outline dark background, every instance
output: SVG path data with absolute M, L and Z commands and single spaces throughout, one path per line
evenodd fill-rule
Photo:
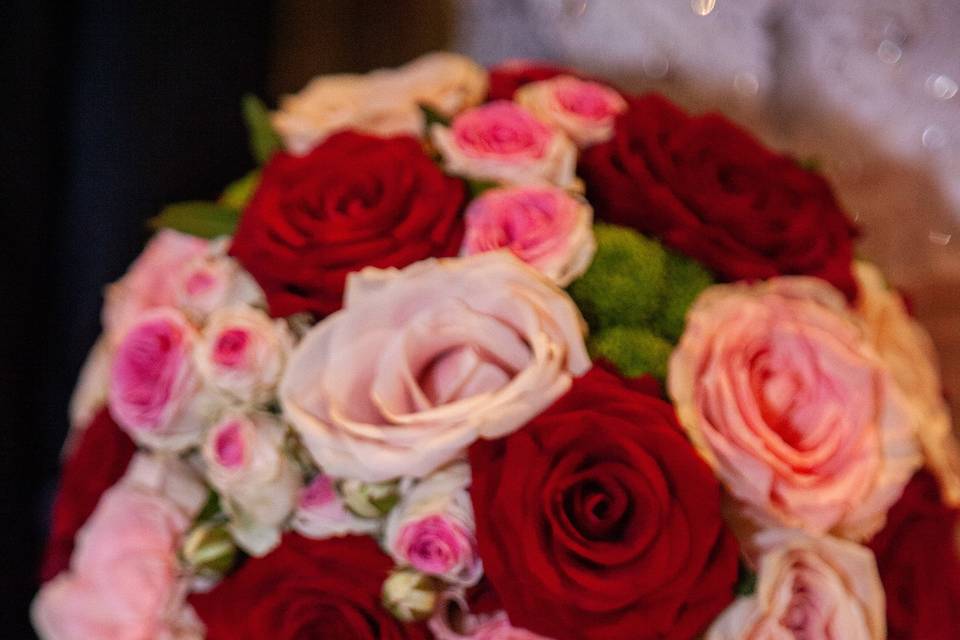
M 0 638 L 33 638 L 26 613 L 36 586 L 36 570 L 57 475 L 59 451 L 67 428 L 67 403 L 80 365 L 98 334 L 102 286 L 120 276 L 148 239 L 145 220 L 171 201 L 214 197 L 225 184 L 252 168 L 239 108 L 241 95 L 253 91 L 273 106 L 278 95 L 295 91 L 316 73 L 361 70 L 397 64 L 446 44 L 452 19 L 451 3 L 435 0 L 287 0 L 263 2 L 204 0 L 51 2 L 42 0 L 4 0 L 0 5 L 0 99 L 4 107 L 0 128 L 0 207 L 3 213 L 0 273 L 0 449 Z

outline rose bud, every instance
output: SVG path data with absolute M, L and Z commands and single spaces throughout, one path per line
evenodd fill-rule
M 332 479 L 321 472 L 309 484 L 300 491 L 297 507 L 291 526 L 296 531 L 306 537 L 317 539 L 342 536 L 354 533 L 361 534 L 373 534 L 380 528 L 380 520 L 359 517 L 347 509 L 342 498 L 337 492 Z
M 340 482 L 339 488 L 345 505 L 349 511 L 362 518 L 379 518 L 389 513 L 399 500 L 400 489 L 397 481 L 374 482 L 363 482 L 358 480 L 348 479 Z
M 237 556 L 237 548 L 230 534 L 222 523 L 204 522 L 194 527 L 187 535 L 180 553 L 183 563 L 192 570 L 195 575 L 205 578 L 218 578 L 228 573 L 235 563 Z
M 442 585 L 438 580 L 408 568 L 400 568 L 394 570 L 384 582 L 382 596 L 383 605 L 398 619 L 405 622 L 409 622 L 427 619 L 434 611 Z
M 613 136 L 614 124 L 617 115 L 627 109 L 627 103 L 617 91 L 598 83 L 583 80 L 567 75 L 525 85 L 516 91 L 515 100 L 543 121 L 563 131 L 581 148 L 609 140 Z

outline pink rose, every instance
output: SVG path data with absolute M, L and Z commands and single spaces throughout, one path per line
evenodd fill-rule
M 284 453 L 285 428 L 273 414 L 261 413 L 244 414 L 228 413 L 208 432 L 202 452 L 207 478 L 223 499 L 223 506 L 230 519 L 228 527 L 237 543 L 252 556 L 263 556 L 279 544 L 283 526 L 294 508 L 302 482 L 298 468 Z
M 466 258 L 422 261 L 400 270 L 365 269 L 348 277 L 344 308 L 315 326 L 294 350 L 278 391 L 285 415 L 321 468 L 337 477 L 379 481 L 404 476 L 422 477 L 453 459 L 476 438 L 498 438 L 517 429 L 563 394 L 575 375 L 582 375 L 591 365 L 583 343 L 584 323 L 575 305 L 564 292 L 506 252 L 494 252 Z
M 833 531 L 844 537 L 863 539 L 882 527 L 884 515 L 920 463 L 913 413 L 839 292 L 819 278 L 781 277 L 762 283 L 713 286 L 702 293 L 688 313 L 688 325 L 669 363 L 668 386 L 680 419 L 696 447 L 736 498 L 743 502 L 746 516 L 765 525 L 780 523 L 818 533 Z
M 517 104 L 506 101 L 495 101 L 463 112 L 454 119 L 450 128 L 438 124 L 433 126 L 431 133 L 434 143 L 442 155 L 447 170 L 451 173 L 480 180 L 487 180 L 509 184 L 549 183 L 565 188 L 575 187 L 576 146 L 560 131 L 552 129 Z
M 181 267 L 175 278 L 176 282 L 177 306 L 194 321 L 201 322 L 217 309 L 228 306 L 245 305 L 266 307 L 265 296 L 250 274 L 243 270 L 236 260 L 226 255 L 228 243 L 224 238 L 211 243 L 208 251 L 203 255 L 196 257 Z
M 561 286 L 565 286 L 587 270 L 593 257 L 596 247 L 592 229 L 592 209 L 583 199 L 572 196 L 562 189 L 550 186 L 528 186 L 490 189 L 472 201 L 465 214 L 466 230 L 461 255 L 470 255 L 505 248 Z
M 264 312 L 247 306 L 234 306 L 219 309 L 211 314 L 195 351 L 197 369 L 207 385 L 231 402 L 254 405 L 266 403 L 272 399 L 294 340 L 284 321 L 272 319 Z
M 111 343 L 115 344 L 126 332 L 129 326 L 139 320 L 144 311 L 157 307 L 174 306 L 177 300 L 179 282 L 176 275 L 185 263 L 206 253 L 208 245 L 206 240 L 169 230 L 161 230 L 149 242 L 142 253 L 130 267 L 125 276 L 107 288 L 102 314 L 102 323 Z
M 134 459 L 124 479 L 104 495 L 90 519 L 79 533 L 70 568 L 45 584 L 36 597 L 32 609 L 33 622 L 40 635 L 48 640 L 90 640 L 96 638 L 116 640 L 172 639 L 203 638 L 202 626 L 184 601 L 188 589 L 187 578 L 181 571 L 176 555 L 184 533 L 203 502 L 206 492 L 183 465 L 173 461 L 162 462 L 141 455 Z
M 925 456 L 927 465 L 938 479 L 945 503 L 955 506 L 960 505 L 960 444 L 953 432 L 950 410 L 944 398 L 940 373 L 933 341 L 923 327 L 911 317 L 901 296 L 887 286 L 882 274 L 876 266 L 865 262 L 856 262 L 855 273 L 860 293 L 857 302 L 857 312 L 861 316 L 873 346 L 889 368 L 895 381 L 913 407 L 916 415 L 919 439 Z
M 581 148 L 609 140 L 613 136 L 614 122 L 617 115 L 627 109 L 627 103 L 617 91 L 598 83 L 579 79 L 568 75 L 561 75 L 550 79 L 528 84 L 518 89 L 514 97 L 517 102 L 543 121 L 563 131 Z
M 356 534 L 373 534 L 380 529 L 380 520 L 372 518 L 362 518 L 355 515 L 347 509 L 331 478 L 321 473 L 316 476 L 300 493 L 291 527 L 303 536 L 318 539 Z
M 449 582 L 466 586 L 474 585 L 482 575 L 482 566 L 477 548 L 473 511 L 468 490 L 471 476 L 468 463 L 457 462 L 432 474 L 412 488 L 389 514 L 385 528 L 384 546 L 398 564 L 410 566 L 421 572 L 440 577 Z
M 504 610 L 489 614 L 471 614 L 461 590 L 452 590 L 443 594 L 434 614 L 429 620 L 428 625 L 436 640 L 550 640 L 550 639 L 518 627 L 512 627 Z
M 169 308 L 158 308 L 144 313 L 130 328 L 117 346 L 110 371 L 108 394 L 109 409 L 114 419 L 138 442 L 157 449 L 181 450 L 198 442 L 206 425 L 205 418 L 209 409 L 193 361 L 192 351 L 197 338 L 195 331 L 179 311 Z
M 759 562 L 757 587 L 754 595 L 738 599 L 712 624 L 705 640 L 826 640 L 882 640 L 885 636 L 884 593 L 872 551 L 857 544 L 830 537 L 813 537 L 795 530 L 773 529 L 757 535 L 756 544 L 763 554 Z

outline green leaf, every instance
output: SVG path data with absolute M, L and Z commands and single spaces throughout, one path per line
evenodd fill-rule
M 475 198 L 487 190 L 498 187 L 498 183 L 490 181 L 482 180 L 466 179 L 468 189 L 471 199 Z
M 424 115 L 426 127 L 428 131 L 433 124 L 440 124 L 444 126 L 448 126 L 452 120 L 427 105 L 420 104 L 418 105 Z
M 823 163 L 821 158 L 816 156 L 812 156 L 805 158 L 797 159 L 797 163 L 805 170 L 814 173 L 818 173 L 822 170 Z
M 749 596 L 755 594 L 757 583 L 757 574 L 746 565 L 742 558 L 739 563 L 738 580 L 735 589 L 735 593 L 740 596 Z
M 218 204 L 238 209 L 243 209 L 249 201 L 259 183 L 261 175 L 261 170 L 253 170 L 241 178 L 230 183 L 223 191 L 218 200 Z
M 248 94 L 243 97 L 242 105 L 244 118 L 248 129 L 250 149 L 253 156 L 260 165 L 265 164 L 274 153 L 279 150 L 281 146 L 279 137 L 273 128 L 269 116 L 269 111 L 263 102 L 253 94 Z
M 155 217 L 150 219 L 148 223 L 152 229 L 170 228 L 184 233 L 209 239 L 220 236 L 233 234 L 240 218 L 240 210 L 234 207 L 206 201 L 188 201 L 170 205 L 165 208 Z

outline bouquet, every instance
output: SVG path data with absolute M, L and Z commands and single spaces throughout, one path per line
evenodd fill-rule
M 960 560 L 956 540 L 960 504 L 960 461 L 930 339 L 876 267 L 853 257 L 857 233 L 816 168 L 768 149 L 720 115 L 691 116 L 659 95 L 633 95 L 567 69 L 514 61 L 488 71 L 458 55 L 438 52 L 394 70 L 317 78 L 271 113 L 252 96 L 244 104 L 259 168 L 227 187 L 219 201 L 174 204 L 153 220 L 157 233 L 123 278 L 106 289 L 102 335 L 85 366 L 72 404 L 72 426 L 33 621 L 45 639 L 573 639 L 956 638 L 960 630 Z

